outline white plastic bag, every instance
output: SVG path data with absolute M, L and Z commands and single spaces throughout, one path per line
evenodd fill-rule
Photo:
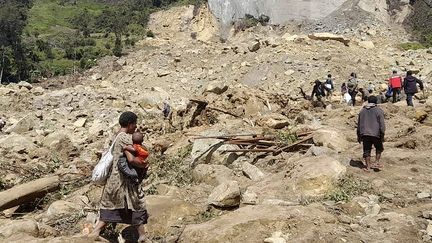
M 103 154 L 100 160 L 93 170 L 92 174 L 92 178 L 91 178 L 93 182 L 94 183 L 98 185 L 104 185 L 106 182 L 108 178 L 113 162 L 113 156 L 112 151 L 117 139 L 120 134 L 121 133 L 119 133 L 114 140 L 107 151 Z
M 345 93 L 344 96 L 344 100 L 348 105 L 351 100 L 351 96 L 347 93 Z
M 332 88 L 331 84 L 325 84 L 325 87 L 330 90 L 332 89 Z

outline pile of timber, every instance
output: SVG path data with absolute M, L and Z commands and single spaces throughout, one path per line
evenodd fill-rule
M 223 144 L 237 145 L 240 148 L 236 149 L 225 150 L 221 152 L 241 152 L 245 153 L 250 152 L 257 152 L 272 153 L 276 155 L 282 152 L 292 152 L 307 149 L 313 145 L 313 137 L 312 132 L 307 132 L 303 133 L 299 133 L 295 134 L 297 138 L 296 142 L 289 143 L 285 141 L 278 139 L 274 136 L 268 136 L 255 134 L 235 135 L 207 136 L 194 137 L 194 139 L 220 139 Z

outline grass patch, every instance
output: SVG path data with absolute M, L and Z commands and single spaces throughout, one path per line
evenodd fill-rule
M 175 156 L 163 156 L 156 155 L 149 158 L 149 163 L 151 168 L 151 172 L 149 176 L 149 181 L 167 181 L 169 185 L 179 186 L 183 186 L 192 183 L 191 169 L 189 164 L 190 160 L 190 154 L 192 150 L 192 145 L 190 144 L 178 150 Z
M 58 0 L 34 0 L 34 6 L 30 10 L 28 24 L 26 27 L 26 31 L 32 34 L 37 33 L 43 36 L 55 35 L 59 32 L 73 28 L 69 20 L 85 8 L 91 15 L 96 16 L 101 14 L 106 5 L 90 0 L 79 0 L 76 5 L 67 3 L 60 5 Z
M 399 47 L 403 50 L 416 50 L 423 49 L 427 48 L 422 44 L 417 42 L 406 42 L 408 43 L 403 43 L 399 44 Z
M 339 180 L 334 190 L 329 193 L 325 198 L 328 200 L 336 201 L 337 202 L 342 201 L 346 202 L 350 200 L 354 197 L 362 194 L 365 192 L 369 192 L 372 190 L 372 186 L 369 183 L 358 178 L 355 178 L 351 175 L 347 175 Z

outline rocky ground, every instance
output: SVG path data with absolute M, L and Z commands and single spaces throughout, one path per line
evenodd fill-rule
M 153 242 L 381 242 L 411 242 L 430 241 L 432 236 L 431 187 L 431 124 L 432 100 L 427 93 L 419 95 L 414 108 L 407 108 L 404 102 L 382 104 L 388 129 L 383 157 L 384 171 L 366 173 L 361 170 L 361 145 L 356 142 L 356 117 L 362 106 L 350 107 L 340 103 L 340 94 L 336 92 L 325 108 L 315 107 L 299 95 L 299 86 L 309 93 L 314 79 L 322 79 L 329 73 L 334 75 L 337 88 L 353 71 L 358 73 L 363 87 L 373 83 L 379 93 L 392 68 L 400 71 L 413 70 L 426 82 L 432 79 L 432 50 L 402 51 L 397 44 L 410 38 L 403 29 L 377 21 L 372 25 L 364 24 L 343 31 L 343 36 L 313 33 L 313 24 L 310 29 L 297 26 L 261 26 L 231 32 L 232 37 L 223 44 L 218 38 L 218 23 L 205 8 L 181 7 L 153 14 L 150 25 L 157 38 L 143 40 L 130 54 L 118 59 L 106 58 L 95 68 L 81 76 L 62 77 L 31 85 L 23 82 L 0 87 L 0 116 L 7 122 L 0 135 L 0 190 L 14 189 L 19 185 L 46 177 L 58 179 L 56 190 L 43 197 L 3 211 L 0 220 L 0 242 L 90 242 L 84 235 L 91 230 L 97 217 L 97 209 L 102 188 L 91 184 L 89 178 L 101 152 L 116 129 L 119 114 L 127 109 L 139 114 L 139 127 L 146 135 L 146 143 L 152 148 L 151 171 L 144 185 L 150 218 L 147 229 Z M 277 154 L 222 152 L 238 147 L 225 144 L 209 155 L 208 149 L 216 148 L 217 139 L 193 139 L 197 136 L 216 136 L 232 134 L 265 134 L 285 143 L 295 142 L 297 133 L 311 132 L 311 143 L 305 148 Z M 134 239 L 134 232 L 126 226 L 120 225 L 103 233 L 105 238 L 121 242 Z M 163 101 L 171 105 L 172 113 L 167 119 L 162 115 Z M 189 99 L 207 102 L 205 107 Z

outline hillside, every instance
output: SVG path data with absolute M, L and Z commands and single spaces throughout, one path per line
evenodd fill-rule
M 102 187 L 91 184 L 90 175 L 101 153 L 118 127 L 118 116 L 127 109 L 139 115 L 138 129 L 145 134 L 145 143 L 151 150 L 149 177 L 142 184 L 150 217 L 146 229 L 151 242 L 426 242 L 432 240 L 430 175 L 432 171 L 431 156 L 432 97 L 429 90 L 432 77 L 432 49 L 405 50 L 399 46 L 411 37 L 397 21 L 384 22 L 375 12 L 360 12 L 368 21 L 354 19 L 340 27 L 332 20 L 317 22 L 293 22 L 283 26 L 263 25 L 257 22 L 250 26 L 237 24 L 226 33 L 206 5 L 199 8 L 192 6 L 176 7 L 150 14 L 148 27 L 156 36 L 138 41 L 132 51 L 121 57 L 105 57 L 81 75 L 59 77 L 32 84 L 24 82 L 0 86 L 0 118 L 7 123 L 0 133 L 0 197 L 0 208 L 5 209 L 0 217 L 0 242 L 94 242 L 86 236 L 96 223 Z M 416 95 L 414 107 L 407 107 L 405 101 L 379 104 L 385 115 L 387 129 L 382 160 L 384 170 L 367 172 L 362 171 L 362 149 L 356 138 L 357 115 L 362 107 L 359 96 L 357 107 L 348 106 L 341 101 L 340 85 L 347 80 L 351 72 L 357 72 L 361 87 L 375 86 L 374 94 L 381 94 L 387 87 L 387 79 L 393 69 L 402 74 L 411 69 L 426 83 L 426 91 Z M 310 95 L 314 79 L 323 80 L 331 72 L 337 88 L 332 97 L 323 103 L 307 101 L 299 92 L 299 87 Z M 31 198 L 17 207 L 4 206 L 4 202 L 23 192 L 23 186 L 39 186 L 49 184 L 50 193 L 38 199 Z M 132 228 L 120 224 L 105 231 L 102 236 L 114 242 L 135 241 L 137 235 Z M 332 16 L 350 19 L 358 8 L 346 5 Z M 165 117 L 162 111 L 165 102 L 171 106 L 171 113 Z M 340 30 L 337 34 L 324 32 L 331 30 Z

